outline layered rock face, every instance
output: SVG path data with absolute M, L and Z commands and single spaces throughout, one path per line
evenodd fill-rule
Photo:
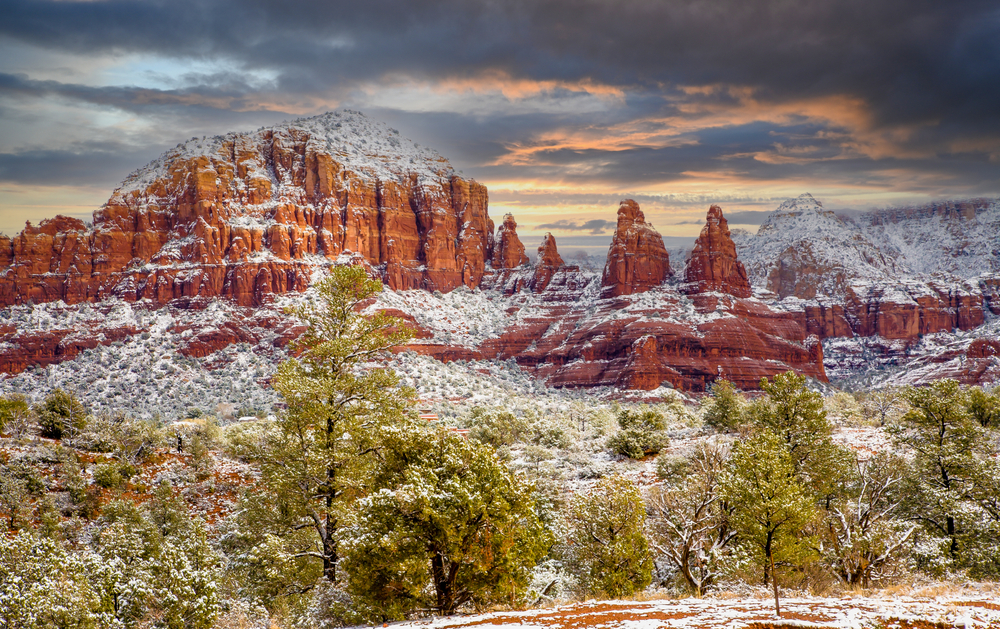
M 784 203 L 764 221 L 757 235 L 744 238 L 736 244 L 750 271 L 751 278 L 781 298 L 800 298 L 807 328 L 822 338 L 879 336 L 891 340 L 913 340 L 927 334 L 973 329 L 983 323 L 993 295 L 991 277 L 968 278 L 946 275 L 932 260 L 949 260 L 952 256 L 939 253 L 909 253 L 895 246 L 911 238 L 928 250 L 954 245 L 961 251 L 974 250 L 956 241 L 941 221 L 964 222 L 973 231 L 993 224 L 996 206 L 980 203 L 941 203 L 921 211 L 878 212 L 848 221 L 827 210 L 808 193 Z M 903 233 L 885 234 L 896 221 L 908 222 Z M 935 269 L 939 274 L 929 278 L 912 267 Z M 994 266 L 983 261 L 979 272 L 988 271 Z M 927 230 L 936 225 L 936 236 Z M 983 235 L 976 242 L 990 240 Z
M 460 285 L 477 287 L 491 253 L 493 225 L 489 218 L 487 190 L 481 184 L 458 177 L 446 160 L 355 112 L 337 112 L 251 133 L 237 133 L 186 142 L 130 176 L 94 216 L 94 228 L 61 216 L 25 230 L 10 241 L 0 241 L 0 305 L 58 300 L 74 303 L 115 296 L 128 300 L 149 299 L 159 305 L 180 297 L 231 297 L 240 305 L 260 305 L 272 294 L 305 289 L 314 270 L 339 259 L 364 263 L 378 270 L 390 287 L 449 291 Z
M 492 251 L 491 263 L 494 269 L 513 269 L 529 263 L 529 259 L 525 253 L 525 249 L 518 237 L 516 231 L 517 224 L 512 214 L 504 214 L 503 221 L 497 230 Z
M 620 296 L 644 292 L 661 284 L 672 272 L 669 263 L 669 257 L 659 233 L 645 222 L 644 216 L 637 203 L 629 199 L 621 202 L 617 216 L 617 226 L 610 246 L 601 284 L 607 295 Z
M 737 258 L 736 246 L 731 237 L 727 221 L 720 206 L 712 205 L 708 210 L 706 222 L 696 242 L 685 270 L 685 281 L 687 285 L 684 290 L 689 293 L 715 291 L 726 293 L 739 297 L 750 297 L 752 291 L 746 271 L 743 265 Z
M 550 233 L 546 233 L 541 244 L 538 249 L 538 255 L 532 285 L 533 290 L 540 293 L 546 289 L 551 281 L 553 276 L 560 268 L 564 266 L 564 262 L 557 250 L 555 239 Z

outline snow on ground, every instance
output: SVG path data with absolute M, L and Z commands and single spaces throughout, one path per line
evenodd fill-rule
M 672 627 L 689 629 L 791 627 L 820 627 L 860 629 L 864 627 L 928 627 L 940 623 L 939 627 L 1000 627 L 1000 606 L 995 598 L 986 597 L 876 596 L 846 596 L 842 598 L 796 597 L 781 600 L 782 619 L 775 617 L 773 601 L 762 592 L 759 598 L 693 598 L 642 602 L 624 601 L 594 601 L 545 609 L 448 617 L 392 624 L 396 628 L 422 628 L 445 629 L 472 627 L 509 626 L 544 629 L 614 628 L 619 629 L 657 629 Z

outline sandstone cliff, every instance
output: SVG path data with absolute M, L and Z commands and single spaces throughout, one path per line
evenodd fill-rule
M 672 272 L 669 263 L 669 257 L 659 233 L 650 225 L 645 222 L 644 216 L 637 203 L 631 199 L 620 202 L 617 217 L 617 225 L 609 250 L 601 284 L 607 294 L 617 296 L 641 293 L 661 284 Z
M 538 254 L 532 284 L 532 289 L 537 293 L 544 291 L 551 281 L 553 276 L 564 264 L 563 260 L 557 250 L 555 238 L 550 233 L 546 233 L 541 244 L 538 249 Z
M 492 251 L 491 261 L 494 269 L 513 269 L 529 263 L 529 259 L 525 253 L 525 249 L 518 237 L 516 231 L 517 224 L 512 214 L 507 213 L 497 230 Z
M 0 305 L 59 300 L 74 303 L 114 296 L 131 301 L 148 298 L 158 305 L 180 297 L 230 297 L 243 306 L 266 302 L 270 294 L 304 290 L 314 270 L 340 259 L 365 263 L 381 273 L 390 287 L 449 291 L 460 285 L 478 286 L 491 251 L 493 226 L 488 214 L 488 193 L 483 185 L 460 178 L 445 159 L 356 112 L 343 111 L 247 133 L 190 140 L 130 176 L 95 215 L 93 229 L 63 216 L 28 227 L 8 243 L 0 240 Z
M 713 204 L 708 210 L 706 222 L 696 242 L 685 270 L 685 292 L 692 293 L 714 291 L 727 293 L 739 297 L 750 297 L 752 291 L 745 268 L 737 258 L 736 246 L 731 237 L 727 221 L 720 207 Z

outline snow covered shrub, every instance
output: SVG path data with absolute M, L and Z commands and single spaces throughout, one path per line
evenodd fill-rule
M 556 601 L 569 599 L 579 587 L 579 578 L 570 571 L 558 559 L 547 559 L 536 566 L 532 572 L 531 583 L 523 600 L 527 606 L 533 607 L 545 601 Z
M 114 462 L 97 464 L 93 472 L 94 482 L 99 486 L 108 489 L 118 489 L 124 486 L 126 480 L 122 475 L 120 471 L 120 466 Z
M 488 411 L 482 407 L 477 406 L 472 409 L 465 423 L 470 427 L 469 437 L 497 448 L 504 446 L 510 446 L 524 439 L 529 432 L 528 422 L 522 417 L 518 417 L 508 411 Z
M 75 396 L 60 389 L 57 389 L 50 394 L 45 399 L 35 410 L 41 429 L 42 436 L 54 439 L 61 439 L 65 436 L 74 436 L 86 427 L 87 419 L 87 411 Z
M 623 408 L 618 414 L 617 418 L 620 431 L 608 440 L 608 448 L 614 453 L 634 459 L 639 459 L 651 454 L 655 454 L 669 445 L 669 440 L 665 433 L 666 421 L 663 415 L 651 409 L 632 411 Z
M 173 629 L 210 629 L 219 610 L 217 584 L 219 577 L 218 560 L 208 543 L 205 527 L 201 521 L 190 517 L 181 503 L 167 496 L 169 488 L 160 491 L 144 512 L 126 502 L 111 503 L 106 510 L 95 538 L 95 549 L 101 560 L 95 577 L 98 589 L 108 608 L 125 627 L 132 627 L 144 620 L 155 620 L 155 626 Z
M 588 591 L 614 598 L 629 596 L 649 585 L 652 579 L 653 562 L 644 532 L 646 509 L 640 490 L 632 480 L 618 475 L 600 480 L 589 492 L 575 496 L 568 509 L 569 539 L 569 553 Z
M 29 629 L 46 629 L 58 627 L 72 627 L 78 629 L 100 629 L 120 627 L 106 610 L 99 592 L 93 587 L 87 576 L 95 570 L 96 563 L 88 553 L 70 554 L 55 540 L 37 537 L 31 532 L 22 529 L 15 537 L 0 535 L 0 626 L 8 628 Z
M 93 452 L 112 453 L 120 460 L 132 464 L 138 464 L 144 461 L 154 453 L 155 448 L 163 443 L 163 435 L 153 422 L 135 418 L 121 412 L 103 412 L 89 418 L 84 430 L 72 440 L 72 446 Z

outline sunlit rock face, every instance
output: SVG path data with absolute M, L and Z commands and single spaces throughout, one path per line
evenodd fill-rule
M 397 132 L 356 112 L 342 111 L 251 132 L 189 140 L 129 176 L 95 215 L 92 228 L 75 219 L 58 217 L 27 228 L 12 239 L 0 238 L 0 305 L 61 300 L 72 303 L 118 297 L 130 301 L 148 299 L 160 305 L 181 297 L 229 297 L 242 305 L 259 305 L 275 293 L 305 290 L 314 271 L 338 260 L 364 263 L 383 276 L 389 287 L 449 291 L 461 285 L 477 287 L 491 252 L 493 225 L 488 215 L 487 188 L 458 176 L 446 159 L 399 136 Z
M 630 199 L 621 202 L 617 216 L 617 226 L 610 246 L 601 284 L 608 294 L 617 296 L 641 293 L 661 284 L 672 272 L 669 262 L 669 256 L 664 246 L 661 236 L 651 225 L 647 224 L 638 204 Z
M 685 292 L 693 293 L 715 291 L 726 293 L 739 297 L 749 297 L 753 292 L 744 266 L 737 258 L 736 246 L 731 237 L 727 221 L 720 207 L 713 204 L 708 211 L 705 224 L 696 242 L 685 270 L 684 280 L 687 284 Z

